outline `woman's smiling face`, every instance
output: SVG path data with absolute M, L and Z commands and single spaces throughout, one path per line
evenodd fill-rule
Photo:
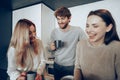
M 110 31 L 109 30 L 109 26 L 106 26 L 106 24 L 101 17 L 100 17 L 96 15 L 91 15 L 87 18 L 86 27 L 86 33 L 88 34 L 89 40 L 91 43 L 97 43 L 97 44 L 105 42 L 104 41 L 104 39 L 106 32 Z

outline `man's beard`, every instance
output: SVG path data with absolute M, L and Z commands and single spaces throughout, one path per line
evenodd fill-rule
M 60 28 L 62 29 L 66 29 L 68 25 L 68 23 L 66 23 L 64 27 Z

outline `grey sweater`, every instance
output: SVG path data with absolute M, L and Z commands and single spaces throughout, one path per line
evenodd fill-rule
M 82 73 L 84 77 L 84 80 L 120 80 L 120 42 L 116 41 L 111 42 L 109 45 L 102 44 L 104 45 L 94 47 L 90 45 L 88 41 L 87 40 L 83 40 L 78 43 L 76 53 L 77 51 L 76 57 L 75 68 L 80 69 L 81 69 Z
M 84 32 L 80 27 L 76 27 L 70 26 L 70 27 L 69 31 L 65 32 L 61 31 L 61 29 L 59 28 L 54 29 L 51 34 L 51 42 L 53 42 L 55 40 L 62 40 L 64 43 L 64 47 L 61 48 L 55 51 L 54 51 L 53 55 L 55 58 L 55 62 L 59 64 L 59 65 L 68 66 L 74 65 L 75 59 L 76 49 L 76 45 L 78 42 L 80 40 L 84 38 L 86 38 L 86 36 Z

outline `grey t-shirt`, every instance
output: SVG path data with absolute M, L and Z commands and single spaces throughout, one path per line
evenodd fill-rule
M 61 48 L 55 51 L 54 51 L 53 55 L 55 58 L 55 62 L 61 65 L 65 66 L 69 66 L 74 65 L 75 59 L 76 49 L 76 45 L 78 42 L 80 40 L 84 38 L 86 38 L 86 36 L 83 30 L 79 27 L 70 26 L 70 29 L 66 32 L 61 31 L 61 29 L 59 28 L 54 29 L 51 34 L 51 41 L 60 40 L 62 40 L 64 43 L 64 47 Z

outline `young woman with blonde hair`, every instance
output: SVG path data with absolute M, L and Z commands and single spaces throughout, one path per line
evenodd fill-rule
M 10 80 L 25 80 L 26 78 L 26 73 L 30 71 L 36 72 L 37 73 L 36 80 L 40 80 L 41 78 L 41 76 L 45 67 L 45 63 L 44 54 L 43 55 L 44 51 L 43 46 L 41 40 L 37 39 L 36 36 L 36 27 L 34 23 L 29 20 L 25 19 L 20 19 L 17 23 L 14 30 L 11 40 L 8 51 L 8 67 L 7 72 L 10 77 Z

